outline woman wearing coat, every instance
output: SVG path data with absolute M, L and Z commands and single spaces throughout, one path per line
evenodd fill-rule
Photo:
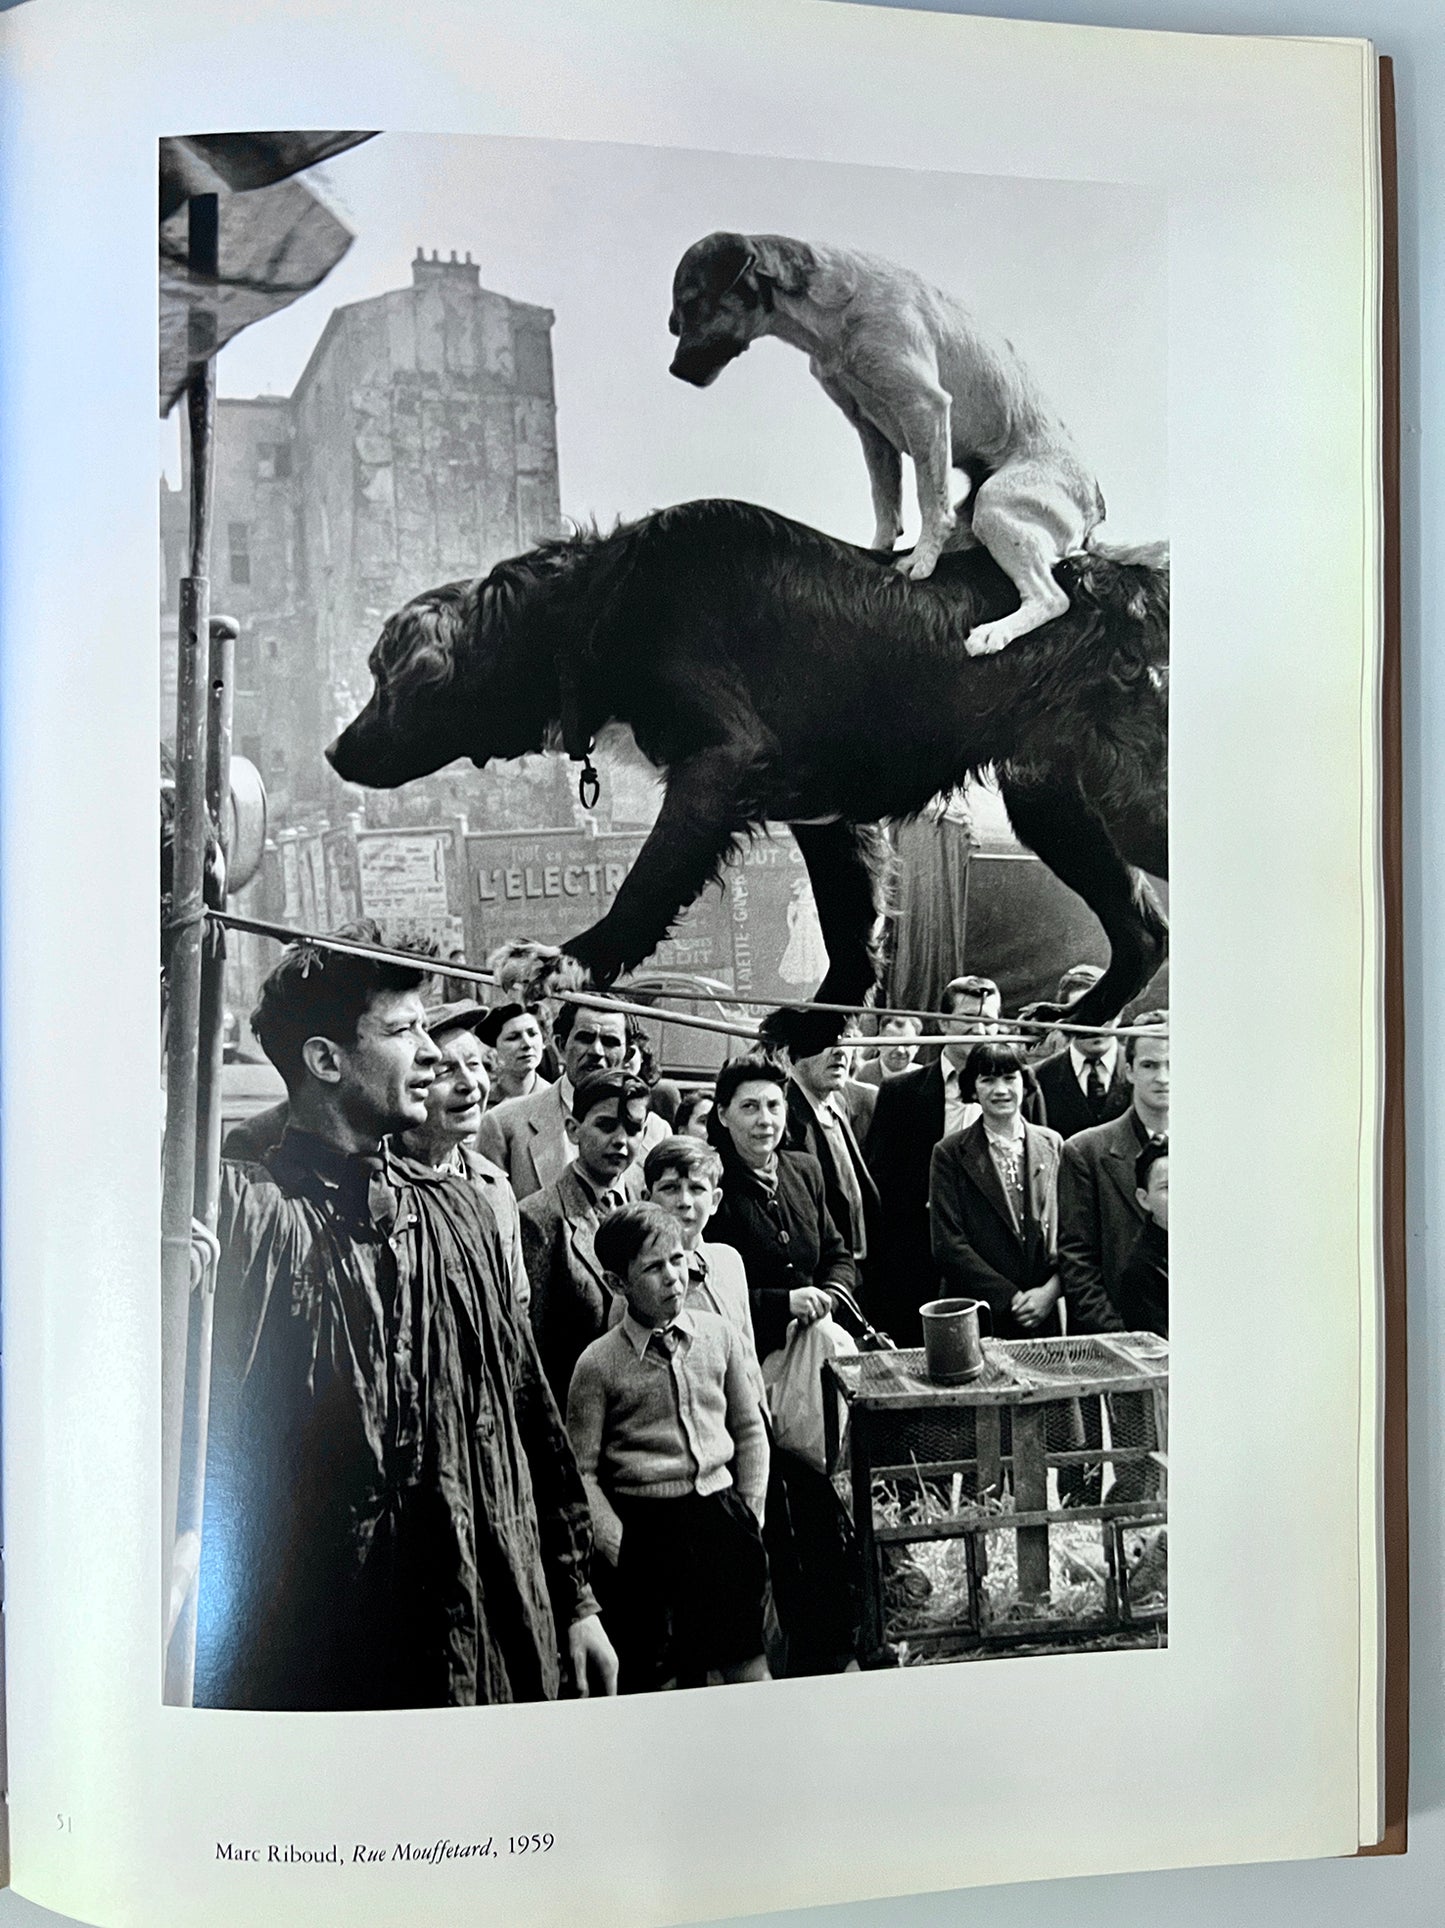
M 1059 1336 L 1061 1287 L 1057 1264 L 1058 1178 L 1063 1139 L 1053 1130 L 1026 1122 L 1022 1105 L 1035 1080 L 1020 1049 L 986 1039 L 972 1049 L 960 1075 L 960 1093 L 980 1103 L 981 1115 L 971 1126 L 940 1141 L 932 1155 L 929 1202 L 932 1251 L 943 1294 L 984 1300 L 990 1309 L 993 1335 L 1003 1340 Z M 1078 1403 L 1069 1399 L 1046 1406 L 1045 1431 L 1048 1448 L 1064 1452 L 1084 1445 Z M 1079 1496 L 1079 1467 L 1070 1463 L 1059 1469 L 1060 1490 L 1067 1501 Z M 1002 1415 L 1000 1450 L 1012 1449 L 1008 1412 Z M 969 1457 L 973 1446 L 964 1438 L 961 1450 Z
M 1026 1091 L 1034 1085 L 1033 1074 L 1016 1046 L 985 1040 L 974 1047 L 964 1065 L 959 1090 L 981 1106 L 981 1116 L 965 1130 L 940 1140 L 932 1155 L 929 1202 L 932 1253 L 946 1295 L 984 1299 L 990 1307 L 994 1337 L 1003 1339 L 1054 1336 L 1061 1332 L 1058 1304 L 1062 1293 L 1057 1267 L 1058 1179 L 1062 1141 L 1056 1131 L 1027 1123 L 1021 1114 Z
M 850 1250 L 827 1209 L 821 1168 L 813 1156 L 781 1147 L 787 1121 L 787 1074 L 775 1065 L 743 1059 L 722 1067 L 707 1130 L 722 1159 L 721 1201 L 706 1230 L 707 1241 L 735 1247 L 744 1262 L 758 1353 L 765 1382 L 784 1359 L 783 1347 L 809 1340 L 823 1350 L 844 1337 L 831 1322 L 834 1287 L 853 1292 L 855 1276 Z M 773 1437 L 764 1527 L 774 1601 L 782 1638 L 769 1641 L 774 1674 L 805 1675 L 840 1671 L 854 1663 L 861 1568 L 850 1527 L 826 1475 Z M 819 1409 L 823 1395 L 821 1381 L 815 1378 Z

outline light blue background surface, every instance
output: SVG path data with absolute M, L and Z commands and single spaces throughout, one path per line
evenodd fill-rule
M 1445 220 L 1445 0 L 1031 0 L 1006 5 L 976 1 L 933 9 L 1097 25 L 1216 32 L 1367 36 L 1394 58 L 1399 122 L 1403 441 L 1406 978 L 1408 1026 L 1412 1640 L 1411 1853 L 1402 1858 L 1196 1870 L 974 1890 L 751 1918 L 774 1928 L 1132 1928 L 1132 1924 L 1320 1928 L 1346 1923 L 1407 1928 L 1445 1923 L 1445 1672 L 1442 1667 L 1442 1603 L 1445 1599 L 1440 1480 L 1442 1424 L 1442 1258 L 1429 1233 L 1438 1220 L 1442 1155 L 1439 1099 L 1445 894 L 1434 853 L 1445 841 L 1445 783 L 1438 746 L 1445 745 L 1445 668 L 1440 655 L 1440 571 L 1445 500 L 1441 429 L 1445 429 Z M 0 1896 L 0 1928 L 39 1928 L 62 1919 L 7 1892 Z M 867 1830 L 866 1792 L 839 1789 Z M 1089 1736 L 1068 1740 L 1088 1772 Z

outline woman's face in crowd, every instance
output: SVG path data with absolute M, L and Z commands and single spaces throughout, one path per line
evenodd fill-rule
M 542 1057 L 543 1045 L 540 1027 L 535 1017 L 528 1013 L 515 1016 L 504 1025 L 498 1035 L 495 1050 L 499 1070 L 520 1082 L 537 1069 Z
M 1005 1074 L 980 1074 L 975 1081 L 975 1096 L 985 1118 L 992 1123 L 1012 1122 L 1021 1110 L 1023 1091 L 1022 1073 L 1016 1070 Z
M 683 1132 L 706 1142 L 708 1138 L 707 1124 L 713 1109 L 712 1098 L 704 1098 L 698 1102 L 692 1110 L 683 1128 Z
M 786 1126 L 786 1100 L 783 1090 L 770 1080 L 751 1080 L 741 1084 L 719 1115 L 739 1155 L 751 1165 L 765 1165 L 781 1141 Z

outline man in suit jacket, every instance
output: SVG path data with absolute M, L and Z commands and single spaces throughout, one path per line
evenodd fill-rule
M 940 999 L 948 1041 L 939 1060 L 886 1079 L 880 1087 L 864 1150 L 881 1202 L 881 1236 L 871 1283 L 876 1316 L 900 1345 L 918 1346 L 922 1338 L 918 1306 L 937 1295 L 928 1210 L 929 1180 L 933 1147 L 948 1133 L 959 1132 L 978 1118 L 978 1107 L 958 1088 L 962 1068 L 975 1042 L 997 1031 L 1001 1006 L 998 988 L 989 978 L 968 977 L 952 980 Z M 1035 1124 L 1044 1122 L 1037 1092 L 1030 1091 L 1024 1102 L 1024 1117 Z
M 1130 1107 L 1131 1091 L 1119 1043 L 1111 1028 L 1097 1033 L 1071 1036 L 1065 1048 L 1034 1066 L 1049 1126 L 1066 1139 L 1091 1127 L 1118 1118 Z M 1094 967 L 1080 967 L 1092 977 L 1099 975 Z
M 628 1172 L 641 1170 L 635 1161 L 648 1114 L 648 1086 L 623 1072 L 603 1072 L 580 1083 L 565 1125 L 576 1156 L 547 1187 L 525 1199 L 520 1209 L 523 1251 L 531 1292 L 530 1321 L 547 1378 L 564 1412 L 573 1369 L 585 1347 L 607 1330 L 612 1292 L 592 1245 L 599 1222 L 626 1199 L 623 1181 Z
M 881 1210 L 877 1186 L 867 1166 L 848 1111 L 846 1096 L 850 1053 L 844 1042 L 793 1063 L 787 1097 L 787 1123 L 783 1144 L 788 1149 L 806 1152 L 818 1161 L 823 1177 L 825 1201 L 834 1223 L 847 1241 L 868 1311 L 869 1259 L 876 1252 L 881 1232 Z
M 1069 1331 L 1079 1333 L 1125 1330 L 1119 1308 L 1121 1277 L 1147 1217 L 1137 1195 L 1136 1160 L 1146 1144 L 1168 1133 L 1169 1081 L 1168 1013 L 1155 1010 L 1134 1021 L 1145 1035 L 1131 1035 L 1124 1046 L 1125 1072 L 1131 1088 L 1131 1105 L 1118 1119 L 1079 1132 L 1065 1144 L 1060 1171 L 1059 1261 Z M 1152 1427 L 1145 1427 L 1145 1401 L 1141 1395 L 1124 1394 L 1111 1399 L 1112 1427 L 1120 1444 L 1152 1443 Z M 1119 1468 L 1115 1490 L 1119 1499 L 1136 1498 L 1156 1489 L 1152 1469 L 1137 1463 Z M 1086 1408 L 1087 1444 L 1099 1443 Z
M 562 1075 L 556 1083 L 522 1097 L 508 1100 L 484 1114 L 477 1136 L 477 1148 L 506 1171 L 519 1202 L 529 1198 L 556 1180 L 576 1156 L 576 1145 L 565 1127 L 576 1090 L 587 1077 L 621 1068 L 627 1045 L 624 1014 L 598 1006 L 566 1003 L 557 1019 L 556 1036 L 562 1052 Z M 641 1156 L 668 1133 L 665 1121 L 653 1115 L 642 1141 Z M 640 1196 L 640 1171 L 629 1175 L 628 1196 Z
M 877 1086 L 850 1075 L 844 1079 L 841 1096 L 848 1121 L 860 1146 L 865 1140 L 872 1121 L 877 1099 Z

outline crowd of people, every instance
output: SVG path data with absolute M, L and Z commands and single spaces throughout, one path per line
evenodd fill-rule
M 921 1304 L 946 1293 L 984 1301 L 1000 1339 L 1146 1329 L 1167 1337 L 1168 1014 L 1030 1049 L 1009 1032 L 993 982 L 964 976 L 946 987 L 933 1038 L 905 1017 L 786 1065 L 741 1042 L 710 1088 L 682 1091 L 659 1075 L 640 1024 L 603 1002 L 427 1002 L 427 968 L 297 945 L 265 980 L 252 1028 L 287 1087 L 286 1103 L 228 1137 L 223 1162 L 195 1696 L 199 1704 L 289 1709 L 474 1704 L 840 1671 L 857 1665 L 857 1547 L 823 1461 L 823 1362 L 872 1343 L 919 1344 Z M 1061 1504 L 1147 1498 L 1157 1480 L 1151 1410 L 1140 1394 L 1050 1407 L 1049 1444 L 1076 1454 L 1058 1473 Z M 1097 973 L 1079 966 L 1060 989 L 1070 997 Z

